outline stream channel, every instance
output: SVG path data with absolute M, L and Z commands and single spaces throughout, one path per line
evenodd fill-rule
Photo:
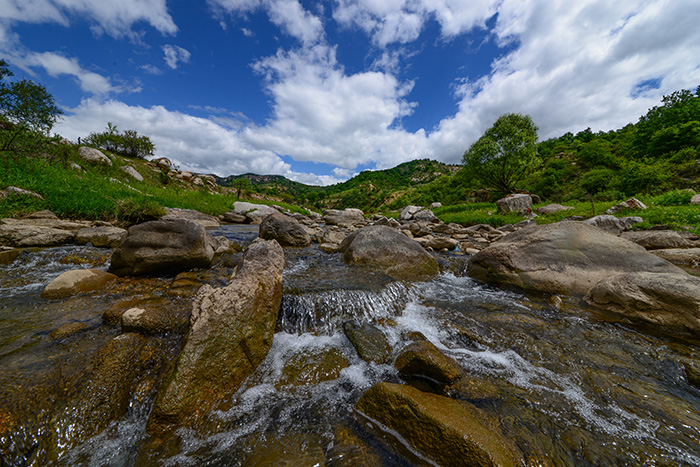
M 303 249 L 285 248 L 284 295 L 273 344 L 266 360 L 235 394 L 227 410 L 210 413 L 213 429 L 204 434 L 181 428 L 176 450 L 143 454 L 147 439 L 146 422 L 164 371 L 181 349 L 183 333 L 149 336 L 149 343 L 162 365 L 144 365 L 137 387 L 130 392 L 127 410 L 113 419 L 93 421 L 98 431 L 77 420 L 80 388 L 90 385 L 89 374 L 98 350 L 121 333 L 119 325 L 103 323 L 103 313 L 110 308 L 127 306 L 135 300 L 151 300 L 187 313 L 194 293 L 201 282 L 224 286 L 236 258 L 218 262 L 211 270 L 191 274 L 193 286 L 174 293 L 170 286 L 173 278 L 125 278 L 101 293 L 47 301 L 39 297 L 44 286 L 64 271 L 79 268 L 107 268 L 111 250 L 72 246 L 27 250 L 11 264 L 0 265 L 0 465 L 181 466 L 221 465 L 358 466 L 434 465 L 356 413 L 352 408 L 364 391 L 381 381 L 402 382 L 394 366 L 362 362 L 342 331 L 344 321 L 371 322 L 385 333 L 396 356 L 410 332 L 419 331 L 445 354 L 452 357 L 480 384 L 480 394 L 469 401 L 496 418 L 502 432 L 520 448 L 530 465 L 585 466 L 631 465 L 664 466 L 700 465 L 700 390 L 687 383 L 682 362 L 700 362 L 700 347 L 697 341 L 665 337 L 609 321 L 572 298 L 555 307 L 545 297 L 481 285 L 465 275 L 467 256 L 438 254 L 444 272 L 429 282 L 406 284 L 344 264 L 338 254 L 321 253 L 316 244 Z M 284 365 L 299 355 L 332 349 L 345 356 L 349 365 L 336 372 L 331 380 L 310 384 L 285 385 Z M 225 226 L 211 234 L 227 236 L 245 246 L 257 235 L 257 226 Z M 83 329 L 63 337 L 50 334 L 61 326 L 76 322 L 85 324 Z

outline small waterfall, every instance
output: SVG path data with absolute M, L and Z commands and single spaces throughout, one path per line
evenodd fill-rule
M 343 322 L 350 320 L 375 322 L 398 316 L 408 303 L 415 299 L 415 292 L 407 285 L 400 282 L 392 282 L 379 292 L 360 290 L 334 290 L 296 295 L 287 294 L 283 298 L 278 327 L 278 331 L 296 334 L 312 333 L 317 334 L 331 335 L 341 327 Z

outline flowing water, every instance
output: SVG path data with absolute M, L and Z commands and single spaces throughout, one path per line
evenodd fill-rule
M 483 384 L 484 393 L 470 401 L 497 418 L 503 433 L 524 452 L 530 465 L 645 465 L 652 466 L 700 465 L 700 390 L 689 385 L 682 366 L 687 362 L 700 362 L 699 342 L 662 337 L 615 323 L 570 299 L 555 308 L 545 297 L 497 289 L 476 282 L 465 276 L 466 257 L 440 256 L 445 272 L 430 282 L 407 284 L 344 265 L 337 254 L 329 255 L 313 247 L 285 250 L 284 297 L 273 345 L 265 361 L 234 395 L 228 410 L 211 413 L 211 430 L 205 433 L 182 429 L 176 451 L 149 458 L 167 466 L 231 465 L 351 465 L 404 466 L 433 464 L 359 416 L 352 408 L 364 391 L 380 381 L 401 382 L 393 366 L 362 362 L 341 330 L 344 321 L 370 322 L 386 333 L 395 355 L 405 343 L 407 334 L 417 331 L 461 364 L 466 373 Z M 102 313 L 114 303 L 135 297 L 155 297 L 186 309 L 192 296 L 168 294 L 169 278 L 124 280 L 114 289 L 90 296 L 49 301 L 38 298 L 43 286 L 63 271 L 80 267 L 106 267 L 108 251 L 75 246 L 28 251 L 10 265 L 0 267 L 0 409 L 0 465 L 39 465 L 49 432 L 51 414 L 98 349 L 119 334 L 119 327 L 102 324 Z M 145 425 L 153 400 L 153 390 L 144 397 L 132 397 L 126 415 L 109 423 L 104 431 L 74 446 L 59 447 L 57 465 L 147 465 L 139 451 L 147 439 Z M 344 356 L 349 364 L 328 380 L 309 384 L 286 384 L 284 366 L 299 356 L 331 351 Z M 69 322 L 84 322 L 86 329 L 64 339 L 50 339 L 49 332 Z M 157 336 L 166 358 L 173 359 L 182 343 L 178 336 Z M 227 227 L 218 232 L 245 244 L 255 237 L 254 229 Z M 204 280 L 218 285 L 231 269 L 221 264 Z M 68 257 L 88 260 L 82 264 L 65 263 Z

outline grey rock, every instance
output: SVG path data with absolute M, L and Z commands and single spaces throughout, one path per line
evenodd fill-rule
M 260 225 L 259 237 L 268 240 L 277 240 L 283 246 L 290 246 L 301 247 L 308 246 L 311 242 L 311 238 L 304 228 L 296 219 L 281 213 L 277 213 L 267 216 Z
M 207 236 L 205 229 L 201 225 L 188 220 L 180 219 L 172 219 L 147 222 L 130 227 L 126 236 L 120 245 L 112 255 L 109 271 L 119 276 L 161 273 L 171 274 L 195 268 L 207 267 L 211 264 L 214 253 Z
M 341 210 L 329 209 L 325 211 L 324 210 L 323 219 L 328 225 L 348 226 L 359 224 L 365 224 L 366 221 L 364 217 L 364 213 L 360 209 L 347 208 L 349 209 Z
M 128 175 L 138 181 L 142 181 L 145 179 L 144 178 L 134 167 L 130 166 L 122 166 L 121 169 L 123 171 Z
M 356 350 L 361 359 L 368 362 L 382 363 L 386 363 L 390 356 L 391 348 L 387 339 L 383 332 L 375 326 L 366 322 L 361 324 L 353 321 L 348 321 L 343 324 L 343 330 L 346 336 Z
M 582 222 L 565 221 L 546 225 L 528 227 L 509 234 L 500 241 L 491 245 L 472 257 L 468 265 L 469 274 L 475 279 L 492 284 L 513 285 L 523 289 L 551 293 L 576 295 L 583 296 L 596 284 L 607 277 L 626 272 L 648 271 L 658 273 L 682 273 L 681 269 L 653 255 L 640 246 Z
M 532 205 L 532 199 L 530 195 L 526 194 L 512 194 L 500 199 L 496 202 L 499 213 L 519 212 L 525 209 L 531 209 Z
M 234 213 L 246 216 L 248 222 L 252 224 L 260 224 L 264 218 L 271 214 L 279 212 L 278 210 L 272 207 L 265 205 L 236 201 L 238 202 L 234 202 Z
M 650 230 L 648 231 L 642 231 L 622 232 L 620 235 L 621 237 L 636 243 L 642 246 L 648 250 L 652 250 L 672 248 L 691 248 L 700 247 L 700 243 L 695 235 L 684 232 L 683 233 L 670 230 Z
M 403 208 L 399 216 L 399 220 L 400 222 L 413 220 L 414 213 L 415 214 L 424 208 L 420 206 L 410 205 Z
M 111 159 L 99 150 L 84 146 L 78 148 L 79 154 L 83 160 L 93 163 L 110 166 L 111 167 L 113 165 Z
M 570 207 L 559 204 L 548 204 L 548 205 L 537 208 L 534 210 L 539 214 L 550 214 L 568 210 L 572 210 L 576 208 Z
M 165 208 L 166 214 L 160 220 L 164 220 L 185 219 L 200 224 L 206 229 L 214 229 L 220 227 L 220 222 L 213 216 L 199 212 L 199 211 L 189 209 L 169 208 Z
M 128 230 L 117 227 L 111 226 L 103 226 L 99 227 L 89 227 L 80 229 L 76 234 L 75 240 L 77 244 L 85 244 L 90 243 L 96 247 L 105 247 L 116 248 L 121 242 L 126 235 L 127 231 Z
M 636 224 L 643 222 L 643 219 L 639 217 L 627 217 L 617 218 L 611 215 L 600 215 L 584 220 L 583 222 L 614 234 L 618 234 L 630 228 Z
M 612 207 L 605 211 L 605 214 L 617 214 L 626 210 L 643 210 L 647 209 L 646 205 L 637 199 L 635 198 L 631 198 Z

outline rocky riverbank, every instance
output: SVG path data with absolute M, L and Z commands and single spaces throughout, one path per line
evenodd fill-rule
M 133 407 L 144 407 L 147 431 L 132 462 L 142 465 L 157 463 L 179 452 L 183 427 L 209 433 L 218 430 L 212 411 L 228 411 L 242 382 L 253 375 L 272 349 L 274 328 L 279 319 L 285 256 L 314 243 L 331 258 L 341 257 L 350 267 L 410 283 L 435 278 L 443 261 L 434 251 L 468 259 L 470 275 L 482 281 L 560 297 L 578 297 L 629 322 L 650 322 L 664 332 L 700 336 L 700 281 L 662 258 L 659 246 L 692 249 L 699 240 L 691 235 L 659 231 L 646 235 L 631 232 L 619 236 L 575 220 L 537 227 L 531 220 L 497 229 L 486 225 L 466 227 L 439 222 L 429 209 L 411 206 L 403 210 L 398 220 L 376 217 L 367 220 L 359 210 L 328 211 L 322 216 L 286 215 L 273 208 L 240 205 L 220 219 L 181 210 L 169 211 L 163 219 L 123 229 L 103 223 L 63 221 L 48 213 L 0 221 L 1 262 L 12 263 L 28 248 L 79 242 L 112 249 L 109 273 L 97 268 L 64 272 L 45 287 L 42 298 L 58 305 L 98 293 L 117 298 L 102 314 L 105 335 L 89 356 L 83 374 L 58 392 L 66 397 L 40 402 L 40 418 L 27 398 L 0 409 L 4 421 L 2 436 L 13 441 L 3 449 L 4 460 L 33 456 L 34 462 L 57 463 L 68 450 L 105 430 L 110 423 L 124 418 Z M 477 465 L 556 464 L 548 451 L 511 440 L 496 413 L 478 402 L 502 397 L 500 390 L 466 372 L 459 363 L 418 332 L 402 336 L 400 343 L 385 329 L 366 322 L 347 321 L 343 333 L 361 361 L 393 367 L 396 375 L 369 388 L 356 404 L 357 412 L 398 435 L 420 455 L 444 465 L 461 465 L 464 458 Z M 336 350 L 325 350 L 292 358 L 281 372 L 280 386 L 317 384 L 337 378 L 350 362 Z M 251 244 L 242 255 L 234 242 L 205 232 L 228 220 L 258 224 L 261 239 Z M 54 343 L 69 342 L 87 328 L 69 324 L 52 332 Z M 698 362 L 683 362 L 690 381 Z M 27 425 L 18 415 L 29 414 L 33 425 Z M 155 285 L 159 293 L 142 291 Z M 22 394 L 9 392 L 8 397 L 21 398 Z

